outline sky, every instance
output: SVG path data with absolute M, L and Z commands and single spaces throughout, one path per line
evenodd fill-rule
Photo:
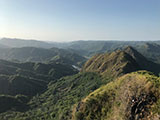
M 86 40 L 160 40 L 160 0 L 0 0 L 0 37 L 18 38 L 27 39 L 33 39 L 51 41 L 59 42 L 63 41 Z

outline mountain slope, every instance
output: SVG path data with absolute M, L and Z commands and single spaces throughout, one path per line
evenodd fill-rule
M 72 51 L 74 50 L 77 54 L 79 54 L 83 56 L 92 56 L 99 53 L 112 52 L 116 50 L 116 49 L 120 49 L 125 47 L 127 46 L 131 46 L 135 48 L 148 59 L 154 62 L 160 63 L 159 58 L 159 48 L 160 42 L 158 41 L 94 41 L 92 40 L 88 41 L 84 41 L 80 40 L 82 41 L 77 41 L 66 43 L 62 43 L 64 47 L 56 45 L 58 46 L 56 47 L 64 48 L 68 49 Z
M 109 76 L 107 75 L 114 77 L 120 76 L 127 73 L 139 70 L 148 70 L 153 72 L 157 74 L 160 72 L 160 65 L 147 60 L 147 59 L 133 48 L 129 46 L 123 50 L 118 50 L 114 52 L 103 54 L 99 54 L 94 56 L 86 62 L 82 69 L 82 72 L 88 71 L 93 72 L 97 72 L 105 76 Z
M 155 73 L 155 74 L 159 74 L 160 70 L 160 64 L 157 64 L 151 61 L 150 61 L 146 58 L 140 53 L 132 47 L 129 46 L 125 48 L 124 51 L 125 52 L 134 58 L 135 60 L 141 68 L 141 69 L 151 71 Z
M 105 76 L 109 76 L 107 75 L 114 77 L 120 76 L 126 73 L 138 70 L 140 69 L 140 67 L 134 59 L 129 55 L 123 51 L 118 51 L 120 50 L 113 52 L 112 53 L 100 54 L 97 55 L 88 60 L 84 66 L 83 65 L 82 72 L 87 71 L 97 72 Z
M 52 82 L 48 85 L 48 89 L 42 94 L 38 96 L 33 97 L 33 98 L 28 104 L 30 108 L 28 111 L 24 112 L 19 112 L 15 110 L 14 110 L 11 112 L 7 111 L 6 113 L 1 113 L 0 115 L 0 119 L 4 118 L 9 114 L 13 117 L 8 117 L 7 120 L 26 119 L 31 119 L 37 120 L 41 119 L 50 120 L 66 120 L 71 119 L 71 110 L 72 106 L 90 93 L 98 88 L 102 85 L 107 83 L 111 80 L 109 79 L 102 79 L 102 77 L 95 73 L 87 72 L 85 73 L 81 73 L 71 76 L 64 77 L 58 80 Z
M 1 59 L 10 60 L 16 60 L 24 62 L 30 61 L 35 62 L 56 62 L 63 63 L 67 64 L 80 66 L 86 59 L 83 57 L 79 55 L 69 51 L 61 49 L 56 48 L 46 49 L 42 48 L 28 47 L 24 47 L 22 48 L 16 48 L 6 49 L 2 49 L 0 52 L 0 57 Z
M 0 107 L 1 105 L 0 113 L 4 112 L 8 110 L 14 109 L 18 111 L 26 111 L 24 110 L 28 108 L 26 107 L 28 107 L 26 103 L 27 103 L 28 99 L 26 96 L 22 95 L 18 95 L 13 97 L 14 96 L 4 95 L 0 95 Z
M 101 120 L 154 120 L 158 120 L 160 116 L 159 108 L 160 95 L 159 97 L 160 91 L 160 78 L 157 77 L 148 72 L 144 71 L 139 71 L 139 72 L 127 74 L 108 84 L 100 88 L 93 92 L 79 103 L 73 110 L 73 120 L 92 120 L 96 119 Z
M 3 60 L 0 60 L 0 94 L 5 94 L 14 95 L 19 94 L 30 95 L 34 95 L 39 92 L 41 92 L 47 88 L 47 84 L 51 81 L 55 81 L 54 80 L 64 76 L 76 74 L 78 72 L 72 66 L 61 64 L 54 63 L 54 64 L 32 63 L 31 62 L 25 63 L 16 63 Z
M 15 95 L 20 94 L 27 95 L 31 96 L 37 94 L 37 93 L 42 91 L 46 89 L 47 83 L 47 81 L 44 81 L 40 79 L 30 78 L 29 76 L 27 77 L 22 76 L 18 75 L 4 76 L 6 75 L 0 75 L 0 94 Z
M 155 43 L 146 43 L 146 44 L 139 46 L 136 47 L 136 49 L 150 60 L 160 64 L 160 45 Z
M 145 41 L 115 41 L 117 40 L 113 41 L 115 40 L 109 41 L 110 40 L 104 41 L 100 40 L 98 41 L 88 40 L 90 41 L 86 41 L 80 40 L 82 41 L 78 41 L 70 42 L 70 44 L 66 43 L 68 44 L 64 46 L 67 46 L 63 48 L 70 49 L 76 51 L 76 53 L 77 53 L 83 56 L 92 56 L 99 53 L 103 53 L 111 51 L 113 52 L 115 49 L 124 47 L 125 46 L 132 46 L 134 47 L 138 45 L 143 45 L 147 42 Z

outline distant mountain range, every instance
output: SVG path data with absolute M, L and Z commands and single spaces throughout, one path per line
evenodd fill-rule
M 3 38 L 1 39 L 0 40 L 0 44 L 5 46 L 13 48 L 14 47 L 19 47 L 17 48 L 24 47 L 33 47 L 48 48 L 52 48 L 53 46 L 53 45 L 46 42 L 34 40 L 29 40 L 19 39 L 13 38 L 15 39 L 7 38 Z
M 81 56 L 90 57 L 96 54 L 101 53 L 109 52 L 113 51 L 117 49 L 122 49 L 127 46 L 131 46 L 133 47 L 146 57 L 148 59 L 154 62 L 160 63 L 159 59 L 160 57 L 159 51 L 158 51 L 160 47 L 160 41 L 78 41 L 61 43 L 55 42 L 46 42 L 34 40 L 13 39 L 7 38 L 3 38 L 1 39 L 0 40 L 0 48 L 17 48 L 28 47 L 45 48 L 47 49 L 52 48 L 56 48 L 65 49 L 65 51 L 68 51 L 73 52 Z M 147 47 L 148 45 L 148 49 Z

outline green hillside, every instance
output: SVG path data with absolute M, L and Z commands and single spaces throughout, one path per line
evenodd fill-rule
M 95 73 L 87 72 L 85 73 L 80 73 L 72 76 L 64 77 L 56 81 L 52 82 L 48 85 L 48 89 L 42 94 L 38 96 L 33 97 L 33 99 L 27 104 L 31 107 L 30 108 L 28 111 L 24 112 L 19 112 L 15 110 L 10 113 L 11 118 L 10 116 L 8 119 L 9 120 L 21 119 L 28 120 L 26 119 L 38 120 L 42 119 L 49 120 L 66 120 L 71 119 L 71 109 L 75 103 L 76 103 L 85 97 L 98 88 L 102 85 L 107 83 L 113 79 L 105 78 L 106 79 L 103 78 L 99 75 Z M 5 118 L 9 112 L 5 112 L 0 114 L 0 119 Z
M 0 107 L 1 105 L 0 113 L 4 112 L 8 110 L 12 110 L 10 109 L 20 111 L 22 112 L 25 111 L 28 107 L 26 103 L 27 103 L 28 99 L 26 96 L 22 95 L 18 95 L 13 97 L 14 96 L 4 95 L 0 95 Z
M 103 54 L 99 54 L 95 56 L 94 56 L 89 60 L 88 60 L 82 69 L 82 71 L 88 71 L 97 72 L 105 76 L 110 76 L 115 77 L 120 76 L 126 73 L 138 70 L 139 68 L 140 70 L 140 68 L 134 59 L 129 55 L 122 51 L 115 51 L 115 52 Z
M 56 48 L 46 49 L 42 48 L 28 47 L 24 47 L 22 48 L 15 48 L 5 49 L 1 49 L 0 54 L 0 59 L 10 60 L 14 61 L 29 62 L 29 61 L 36 62 L 51 62 L 49 63 L 55 62 L 59 63 L 68 64 L 72 65 L 81 66 L 82 64 L 86 59 L 83 57 L 73 52 L 61 49 Z
M 137 46 L 136 49 L 140 52 L 150 60 L 160 64 L 160 44 L 152 43 L 147 43 L 141 46 Z
M 73 114 L 72 119 L 77 120 L 143 120 L 158 120 L 160 115 L 159 107 L 160 95 L 159 97 L 160 91 L 160 78 L 157 77 L 150 73 L 146 71 L 140 71 L 133 73 L 127 74 L 108 84 L 100 88 L 93 92 L 79 103 L 73 110 Z
M 25 62 L 26 63 L 12 62 L 4 60 L 0 60 L 0 64 L 1 68 L 0 69 L 0 73 L 8 75 L 12 75 L 22 73 L 25 77 L 25 73 L 27 77 L 28 76 L 30 72 L 31 74 L 34 73 L 38 75 L 51 76 L 54 78 L 59 78 L 67 75 L 71 75 L 77 73 L 77 69 L 76 71 L 71 65 L 69 65 L 58 63 L 54 63 L 50 64 L 44 63 Z M 26 72 L 21 72 L 24 71 Z
M 102 54 L 98 54 L 94 56 L 86 62 L 82 69 L 83 73 L 85 71 L 93 72 L 97 72 L 105 76 L 109 76 L 114 77 L 120 76 L 127 73 L 139 70 L 148 70 L 153 72 L 156 74 L 158 74 L 160 71 L 160 65 L 152 62 L 148 60 L 142 55 L 133 48 L 129 46 L 123 50 L 118 50 L 113 52 Z
M 47 85 L 47 81 L 45 81 L 41 79 L 30 78 L 29 76 L 27 77 L 22 76 L 18 75 L 4 76 L 6 75 L 0 75 L 0 94 L 15 95 L 20 94 L 27 95 L 32 96 L 30 95 L 35 95 L 39 92 L 41 92 L 46 89 Z
M 5 94 L 14 95 L 18 94 L 31 95 L 35 95 L 39 92 L 40 92 L 44 91 L 47 87 L 47 84 L 51 81 L 53 81 L 59 78 L 64 76 L 76 74 L 78 72 L 72 66 L 56 63 L 49 64 L 37 63 L 33 63 L 29 62 L 25 63 L 19 63 L 11 62 L 3 60 L 0 60 L 0 94 Z

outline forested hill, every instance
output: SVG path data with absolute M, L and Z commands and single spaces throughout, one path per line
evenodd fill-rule
M 78 72 L 77 70 L 72 67 L 73 66 L 57 63 L 48 64 L 40 63 L 34 63 L 30 62 L 24 63 L 19 63 L 11 62 L 3 60 L 0 60 L 0 94 L 16 95 L 19 94 L 30 95 L 34 95 L 38 93 L 39 92 L 41 92 L 47 88 L 47 84 L 51 81 L 54 81 L 59 78 L 64 76 L 71 75 L 72 75 Z
M 34 62 L 41 62 L 50 63 L 55 62 L 60 63 L 64 63 L 72 65 L 81 66 L 86 60 L 87 59 L 71 51 L 69 51 L 62 49 L 54 48 L 48 49 L 32 47 L 24 47 L 22 48 L 11 48 L 1 49 L 0 52 L 0 59 L 16 61 L 25 62 L 31 61 Z
M 109 76 L 107 75 L 114 76 L 120 76 L 127 73 L 139 70 L 148 70 L 153 72 L 156 74 L 160 73 L 160 65 L 152 62 L 146 59 L 143 55 L 138 52 L 133 48 L 129 46 L 122 50 L 118 50 L 113 52 L 101 54 L 98 54 L 94 56 L 85 63 L 82 69 L 83 73 L 84 71 L 91 72 L 97 72 L 103 75 Z

